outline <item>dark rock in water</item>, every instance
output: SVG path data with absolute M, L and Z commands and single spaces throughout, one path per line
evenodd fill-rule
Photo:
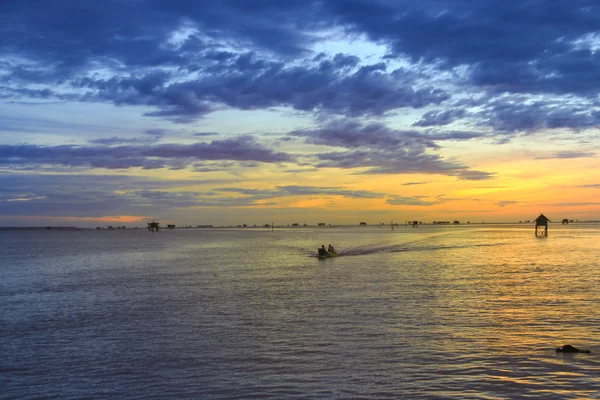
M 556 348 L 556 352 L 575 353 L 590 353 L 590 350 L 581 350 L 571 345 L 563 345 L 562 347 Z

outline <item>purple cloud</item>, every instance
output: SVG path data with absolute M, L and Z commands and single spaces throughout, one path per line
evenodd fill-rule
M 178 169 L 199 160 L 210 160 L 253 161 L 269 163 L 283 162 L 293 160 L 290 155 L 268 149 L 260 145 L 251 136 L 241 136 L 233 139 L 215 140 L 209 143 L 196 143 L 188 145 L 172 144 L 147 145 L 109 146 L 81 146 L 69 145 L 49 146 L 27 145 L 0 145 L 0 165 L 21 165 L 34 164 L 41 165 L 45 164 L 52 165 L 79 166 L 96 168 L 119 169 L 138 167 L 149 169 L 172 167 Z M 114 139 L 109 139 L 110 144 L 116 143 Z
M 492 173 L 470 170 L 467 166 L 455 161 L 446 161 L 440 155 L 430 152 L 440 147 L 434 140 L 457 140 L 482 136 L 477 133 L 462 133 L 428 134 L 415 131 L 404 131 L 391 129 L 382 124 L 374 123 L 364 125 L 354 121 L 335 121 L 317 129 L 292 131 L 288 135 L 298 138 L 303 138 L 307 143 L 345 149 L 345 151 L 334 151 L 317 153 L 314 157 L 318 168 L 363 169 L 362 173 L 371 174 L 432 173 L 456 176 L 460 179 L 469 180 L 477 180 L 490 179 L 494 177 Z

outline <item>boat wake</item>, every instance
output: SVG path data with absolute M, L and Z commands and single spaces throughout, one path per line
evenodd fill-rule
M 428 252 L 446 250 L 466 248 L 497 246 L 502 244 L 489 244 L 483 243 L 479 244 L 449 245 L 434 245 L 430 244 L 424 245 L 420 243 L 414 242 L 412 243 L 408 243 L 388 245 L 364 246 L 350 248 L 346 248 L 337 252 L 337 257 L 370 255 L 382 253 L 418 252 L 426 251 Z
M 400 243 L 387 240 L 382 242 L 371 243 L 353 247 L 347 247 L 343 242 L 337 243 L 337 257 L 370 255 L 382 253 L 422 252 L 430 252 L 457 249 L 462 249 L 505 245 L 501 242 L 492 242 L 492 243 L 470 240 L 454 241 L 450 243 L 446 240 L 441 241 L 437 239 L 443 238 L 456 233 L 444 233 L 442 234 L 436 234 L 410 241 Z M 317 255 L 315 251 L 312 255 L 316 259 Z

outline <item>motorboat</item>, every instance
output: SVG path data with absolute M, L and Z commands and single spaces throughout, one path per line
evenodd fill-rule
M 337 252 L 333 251 L 329 251 L 324 248 L 318 248 L 318 257 L 319 259 L 323 259 L 335 257 L 337 256 Z

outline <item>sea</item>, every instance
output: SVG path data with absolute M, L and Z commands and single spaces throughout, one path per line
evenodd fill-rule
M 423 225 L 417 227 L 391 226 L 178 229 L 153 233 L 144 229 L 86 230 L 24 230 L 0 231 L 0 399 L 536 399 L 600 399 L 600 223 L 567 224 L 550 224 L 548 238 L 537 238 L 531 224 Z M 339 256 L 322 260 L 316 257 L 318 246 L 334 245 Z M 568 344 L 592 353 L 557 353 L 554 349 Z

